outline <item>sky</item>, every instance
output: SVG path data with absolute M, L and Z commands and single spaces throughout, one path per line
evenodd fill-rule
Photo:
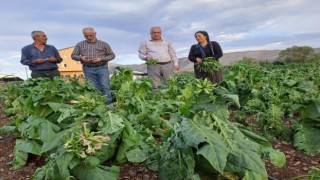
M 96 30 L 98 39 L 107 42 L 112 48 L 117 57 L 111 63 L 124 64 L 139 64 L 144 63 L 138 57 L 138 47 L 142 41 L 150 38 L 150 27 L 159 25 L 162 29 L 162 38 L 170 40 L 175 48 L 178 58 L 187 57 L 191 46 L 196 43 L 194 36 L 195 31 L 203 30 L 208 32 L 211 40 L 217 41 L 225 53 L 252 50 L 282 50 L 294 46 L 308 46 L 316 48 L 320 47 L 320 0 L 314 0 L 203 0 L 92 0 L 88 1 L 80 0 L 1 0 L 0 13 L 1 32 L 0 37 L 0 73 L 14 75 L 24 79 L 30 75 L 28 68 L 20 63 L 21 53 L 21 48 L 32 43 L 31 32 L 35 30 L 40 30 L 45 32 L 48 38 L 47 44 L 54 45 L 58 50 L 73 46 L 84 39 L 82 29 L 89 26 Z

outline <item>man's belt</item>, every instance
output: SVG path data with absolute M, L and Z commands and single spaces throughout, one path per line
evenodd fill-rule
M 100 64 L 83 64 L 83 66 L 88 67 L 99 67 L 104 66 L 107 64 L 105 63 L 101 63 L 103 64 L 98 63 Z
M 162 65 L 168 64 L 172 62 L 173 61 L 169 61 L 167 62 L 157 62 L 157 64 Z
M 56 68 L 54 69 L 44 69 L 32 70 L 33 71 L 53 71 L 58 69 Z

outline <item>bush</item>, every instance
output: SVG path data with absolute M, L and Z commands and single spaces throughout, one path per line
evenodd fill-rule
M 297 46 L 293 46 L 290 48 L 285 49 L 287 50 L 280 51 L 277 61 L 281 61 L 286 63 L 297 62 L 304 62 L 316 59 L 318 56 L 319 58 L 319 54 L 315 53 L 314 49 L 312 47 L 306 46 L 300 46 L 302 47 Z

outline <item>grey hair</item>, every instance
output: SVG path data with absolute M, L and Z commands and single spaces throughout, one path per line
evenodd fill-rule
M 31 34 L 32 39 L 35 39 L 35 37 L 40 35 L 41 34 L 45 32 L 42 31 L 32 31 Z
M 94 28 L 90 27 L 86 27 L 82 29 L 82 33 L 88 32 L 92 32 L 95 33 L 95 32 Z
M 161 27 L 159 26 L 154 26 L 150 28 L 150 33 L 152 33 L 152 30 L 155 29 L 160 29 L 160 32 L 162 32 Z

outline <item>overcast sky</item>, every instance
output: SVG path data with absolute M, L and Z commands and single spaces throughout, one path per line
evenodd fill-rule
M 162 38 L 171 40 L 179 58 L 187 56 L 191 45 L 196 43 L 194 33 L 199 30 L 204 30 L 208 32 L 211 40 L 219 42 L 224 52 L 231 52 L 249 50 L 282 50 L 294 45 L 303 46 L 320 47 L 320 0 L 314 0 L 182 0 L 91 0 L 87 1 L 81 0 L 54 0 L 50 1 L 36 0 L 1 0 L 0 13 L 1 32 L 0 37 L 0 73 L 11 74 L 26 79 L 26 66 L 20 65 L 21 48 L 33 42 L 30 33 L 34 30 L 42 30 L 48 35 L 48 44 L 54 45 L 58 50 L 73 46 L 78 42 L 84 40 L 81 30 L 85 27 L 90 26 L 94 27 L 97 33 L 97 38 L 109 43 L 116 55 L 116 59 L 111 62 L 121 64 L 138 64 L 143 63 L 138 57 L 137 50 L 141 41 L 150 38 L 149 31 L 151 26 L 161 26 L 163 31 Z

